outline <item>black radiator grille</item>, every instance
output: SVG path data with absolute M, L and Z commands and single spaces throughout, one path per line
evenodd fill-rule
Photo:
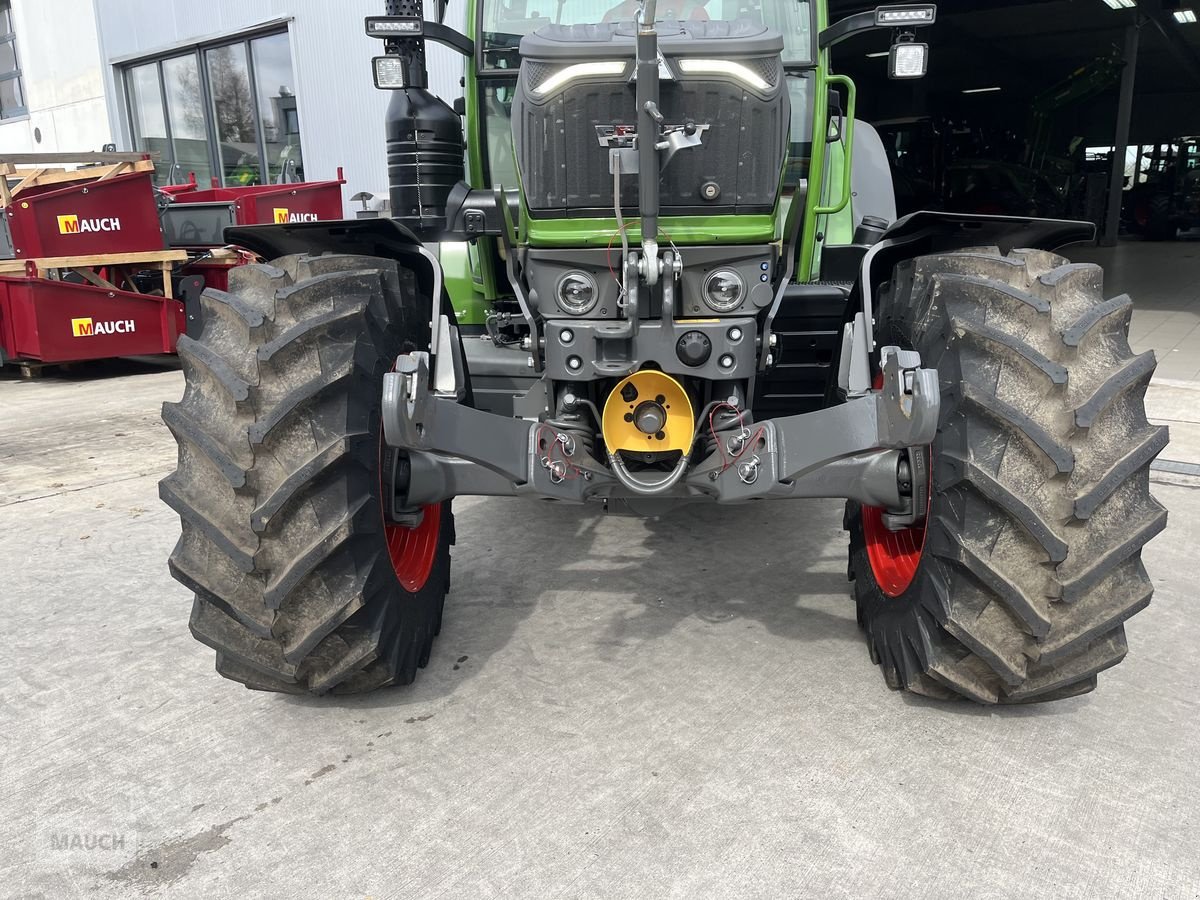
M 689 120 L 708 127 L 701 147 L 678 152 L 663 176 L 660 203 L 663 214 L 766 212 L 773 208 L 783 165 L 790 113 L 786 94 L 778 90 L 768 100 L 743 89 L 734 81 L 701 78 L 662 82 L 660 107 L 668 125 L 680 125 Z M 575 83 L 541 105 L 524 97 L 520 87 L 514 107 L 514 138 L 526 197 L 533 215 L 540 217 L 604 213 L 613 206 L 613 191 L 607 151 L 596 139 L 596 126 L 636 124 L 633 83 L 592 81 Z M 629 175 L 622 182 L 623 203 L 630 214 L 636 214 L 636 176 Z M 709 182 L 719 185 L 720 195 L 712 202 L 701 198 L 700 187 Z M 544 74 L 527 69 L 521 80 Z M 750 61 L 775 64 L 774 59 Z

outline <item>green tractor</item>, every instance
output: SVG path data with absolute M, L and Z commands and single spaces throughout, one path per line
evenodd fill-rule
M 1144 146 L 1140 150 L 1135 167 L 1133 185 L 1124 191 L 1123 216 L 1129 230 L 1150 240 L 1174 240 L 1180 233 L 1200 226 L 1200 137 L 1183 137 L 1169 144 Z
M 427 21 L 420 0 L 394 0 L 365 26 L 385 50 L 374 62 L 376 87 L 392 91 L 387 132 L 393 218 L 230 229 L 228 240 L 273 262 L 236 269 L 227 292 L 205 292 L 201 332 L 179 342 L 187 389 L 163 414 L 179 445 L 178 467 L 160 486 L 183 525 L 169 568 L 195 595 L 190 630 L 215 651 L 218 672 L 257 690 L 352 693 L 410 681 L 428 661 L 450 581 L 454 497 L 488 495 L 596 505 L 614 513 L 661 516 L 680 506 L 843 497 L 854 598 L 871 655 L 893 688 L 995 704 L 1082 694 L 1127 652 L 1123 622 L 1151 600 L 1140 549 L 1165 526 L 1166 511 L 1149 495 L 1149 467 L 1168 434 L 1147 422 L 1143 398 L 1156 358 L 1129 350 L 1130 298 L 1103 299 L 1100 269 L 1070 263 L 1053 250 L 1093 236 L 1091 224 L 1017 217 L 918 212 L 896 220 L 889 168 L 879 136 L 854 117 L 855 85 L 830 71 L 831 48 L 869 28 L 892 29 L 891 75 L 921 77 L 928 47 L 915 38 L 936 17 L 934 6 L 883 6 L 829 25 L 825 0 L 468 0 L 466 36 L 444 25 L 444 5 Z M 464 98 L 451 106 L 427 90 L 426 42 L 438 41 L 465 55 Z M 738 559 L 751 584 L 758 560 Z

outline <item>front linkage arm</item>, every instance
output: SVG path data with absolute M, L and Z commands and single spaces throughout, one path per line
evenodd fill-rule
M 936 371 L 922 368 L 917 353 L 886 346 L 882 349 L 883 389 L 813 413 L 753 423 L 737 436 L 717 435 L 717 440 L 733 442 L 694 467 L 666 496 L 732 503 L 768 498 L 845 497 L 901 513 L 907 509 L 902 489 L 904 453 L 931 444 L 936 431 L 940 398 Z M 452 374 L 431 372 L 429 355 L 418 351 L 398 358 L 395 370 L 384 378 L 383 417 L 386 442 L 407 451 L 413 475 L 404 506 L 424 505 L 460 494 L 491 495 L 523 495 L 578 502 L 593 498 L 629 496 L 610 472 L 571 436 L 543 423 L 499 416 L 461 405 Z M 458 351 L 455 345 L 435 365 L 452 366 L 446 359 Z
M 905 450 L 930 445 L 936 433 L 940 404 L 937 370 L 921 368 L 919 353 L 889 346 L 881 349 L 883 388 L 825 409 L 749 425 L 736 438 L 729 455 L 714 454 L 690 472 L 688 483 L 700 492 L 712 494 L 720 502 L 738 502 L 758 498 L 842 497 L 895 510 L 906 506 L 900 490 L 899 468 Z

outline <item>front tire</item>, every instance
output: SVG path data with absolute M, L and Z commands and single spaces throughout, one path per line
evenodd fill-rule
M 179 444 L 178 468 L 160 484 L 160 497 L 180 514 L 183 531 L 169 562 L 172 575 L 195 593 L 190 626 L 194 637 L 216 650 L 218 672 L 251 688 L 296 693 L 357 692 L 411 681 L 428 660 L 447 592 L 454 527 L 449 502 L 426 509 L 420 523 L 402 529 L 383 520 L 382 380 L 399 354 L 428 345 L 431 301 L 420 297 L 412 274 L 391 261 L 362 256 L 289 256 L 270 265 L 244 266 L 231 271 L 229 293 L 207 290 L 202 297 L 203 325 L 198 339 L 180 337 L 179 350 L 187 382 L 182 402 L 164 404 L 163 417 Z
M 1149 218 L 1145 232 L 1146 236 L 1151 240 L 1158 241 L 1171 241 L 1177 238 L 1179 229 L 1177 223 L 1172 219 L 1170 205 L 1170 196 L 1165 194 L 1159 194 L 1152 197 L 1149 203 Z
M 1119 662 L 1127 652 L 1123 622 L 1150 603 L 1152 587 L 1141 560 L 1141 547 L 1165 527 L 1166 512 L 1149 493 L 1149 464 L 1167 443 L 1167 429 L 1147 423 L 1143 397 L 1156 363 L 1152 352 L 1134 356 L 1126 338 L 1132 305 L 1127 295 L 1103 301 L 1101 270 L 1040 251 L 1015 251 L 1006 257 L 993 250 L 929 256 L 901 265 L 880 301 L 880 343 L 913 347 L 939 374 L 942 404 L 938 431 L 930 451 L 933 489 L 915 563 L 906 584 L 870 553 L 872 511 L 847 504 L 851 571 L 859 617 L 872 654 L 891 686 L 943 699 L 963 697 L 987 704 L 1056 699 L 1092 690 L 1098 672 Z M 916 545 L 915 533 L 895 542 L 900 550 Z

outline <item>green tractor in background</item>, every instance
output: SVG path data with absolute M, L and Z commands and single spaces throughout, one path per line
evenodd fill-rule
M 915 36 L 935 19 L 934 6 L 882 6 L 829 25 L 825 0 L 469 0 L 466 36 L 425 15 L 420 0 L 394 0 L 365 26 L 385 47 L 374 63 L 376 87 L 394 91 L 386 124 L 393 218 L 230 229 L 228 240 L 274 261 L 234 271 L 228 293 L 205 292 L 201 334 L 180 340 L 186 394 L 163 413 L 179 444 L 178 469 L 161 483 L 161 497 L 181 514 L 182 534 L 169 566 L 195 595 L 191 631 L 217 652 L 217 671 L 256 690 L 348 693 L 410 682 L 429 658 L 450 580 L 454 496 L 482 494 L 599 505 L 609 511 L 659 517 L 684 504 L 844 497 L 855 603 L 871 654 L 893 688 L 987 703 L 1046 700 L 1083 693 L 1127 652 L 1123 623 L 1151 600 L 1140 548 L 1165 526 L 1166 511 L 1149 495 L 1149 467 L 1168 435 L 1146 421 L 1143 399 L 1156 359 L 1129 350 L 1130 298 L 1103 299 L 1101 270 L 1054 255 L 1055 247 L 1093 238 L 1091 224 L 1017 217 L 916 212 L 897 221 L 889 169 L 878 135 L 854 117 L 855 85 L 830 70 L 832 47 L 868 28 L 893 29 L 892 77 L 921 77 L 928 49 Z M 452 107 L 427 90 L 426 42 L 448 45 L 465 56 L 465 96 Z M 758 559 L 736 559 L 752 584 Z
M 1182 137 L 1168 144 L 1143 146 L 1137 157 L 1133 182 L 1124 192 L 1123 214 L 1128 230 L 1152 240 L 1174 240 L 1180 233 L 1200 226 L 1200 137 Z

